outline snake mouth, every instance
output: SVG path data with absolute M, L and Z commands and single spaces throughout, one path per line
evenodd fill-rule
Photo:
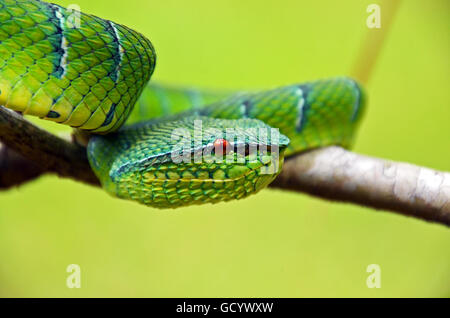
M 146 181 L 164 181 L 168 182 L 189 181 L 193 182 L 198 181 L 204 182 L 235 181 L 240 178 L 244 178 L 253 172 L 257 174 L 278 174 L 284 159 L 284 152 L 287 146 L 261 145 L 239 145 L 231 151 L 227 153 L 218 153 L 213 150 L 208 154 L 209 147 L 205 147 L 197 151 L 191 152 L 189 159 L 180 161 L 180 158 L 173 159 L 168 153 L 162 161 L 161 158 L 155 158 L 151 160 L 145 160 L 133 165 L 126 164 L 110 171 L 110 177 L 114 183 L 124 178 L 123 175 L 138 174 L 145 176 Z

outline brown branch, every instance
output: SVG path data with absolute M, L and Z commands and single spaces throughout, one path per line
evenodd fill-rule
M 41 170 L 56 173 L 60 176 L 72 178 L 87 183 L 96 185 L 100 184 L 90 168 L 88 162 L 85 148 L 77 144 L 67 141 L 39 128 L 26 120 L 20 115 L 1 106 L 0 107 L 0 140 L 8 147 L 20 154 L 25 158 L 36 163 Z
M 348 202 L 378 209 L 388 210 L 410 216 L 440 223 L 450 226 L 450 173 L 440 172 L 406 163 L 387 161 L 387 160 L 356 154 L 339 147 L 327 147 L 310 151 L 287 160 L 280 175 L 271 185 L 272 186 L 299 192 L 303 192 L 329 200 L 336 201 Z
M 15 151 L 11 149 L 0 143 L 0 190 L 4 189 L 8 189 L 14 186 L 18 186 L 28 181 L 35 179 L 45 172 L 36 164 L 34 162 L 27 159 Z
M 282 172 L 270 186 L 310 194 L 328 200 L 348 202 L 378 209 L 383 209 L 450 226 L 450 174 L 408 164 L 388 161 L 356 154 L 338 147 L 327 147 L 306 152 L 286 160 Z M 7 178 L 5 174 L 11 168 L 7 175 L 18 174 L 2 184 L 12 186 L 33 178 L 35 171 L 55 173 L 60 176 L 98 186 L 99 182 L 91 169 L 87 160 L 85 148 L 55 136 L 33 125 L 19 115 L 0 107 L 0 139 L 11 149 L 20 154 L 6 160 L 0 156 L 0 162 L 9 162 L 9 164 L 0 164 L 0 173 Z M 20 168 L 27 162 L 35 167 L 28 170 Z M 10 149 L 1 153 L 10 153 Z

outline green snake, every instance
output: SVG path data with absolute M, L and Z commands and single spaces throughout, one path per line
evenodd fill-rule
M 35 0 L 0 0 L 0 105 L 25 114 L 67 125 L 89 136 L 87 153 L 90 165 L 105 190 L 116 197 L 134 200 L 147 205 L 162 208 L 173 208 L 192 204 L 213 203 L 246 197 L 266 187 L 280 173 L 284 158 L 309 149 L 330 145 L 351 146 L 364 108 L 364 95 L 360 86 L 350 78 L 340 77 L 287 86 L 259 92 L 213 92 L 148 83 L 155 67 L 156 57 L 152 44 L 145 36 L 125 26 L 90 15 L 63 8 L 58 5 Z

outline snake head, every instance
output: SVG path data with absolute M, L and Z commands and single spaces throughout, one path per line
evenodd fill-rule
M 288 145 L 289 139 L 270 126 L 256 119 L 242 119 L 228 120 L 197 116 L 191 116 L 183 119 L 152 122 L 124 129 L 116 133 L 105 136 L 93 136 L 88 144 L 88 156 L 91 166 L 106 190 L 113 195 L 121 198 L 134 200 L 144 204 L 161 208 L 172 208 L 194 204 L 211 203 L 243 198 L 264 188 L 276 177 L 281 170 L 284 158 L 284 151 Z

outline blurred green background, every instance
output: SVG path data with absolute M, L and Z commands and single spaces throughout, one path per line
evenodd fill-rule
M 123 296 L 148 297 L 300 297 L 332 296 L 389 297 L 393 296 L 450 297 L 450 231 L 445 227 L 389 213 L 346 204 L 331 203 L 304 195 L 267 189 L 249 199 L 228 203 L 162 211 L 111 198 L 102 190 L 55 177 L 47 176 L 21 187 L 0 194 L 0 296 L 39 297 Z M 124 24 L 140 31 L 151 39 L 159 57 L 153 80 L 215 88 L 265 88 L 331 76 L 348 74 L 368 29 L 365 23 L 367 5 L 377 1 L 308 1 L 292 0 L 288 1 L 126 0 L 70 0 L 55 2 L 65 6 L 75 2 L 84 11 Z M 409 1 L 402 3 L 368 86 L 369 106 L 358 136 L 355 151 L 374 156 L 410 162 L 446 171 L 450 171 L 450 93 L 448 89 L 450 46 L 450 1 Z M 73 263 L 81 265 L 82 288 L 77 289 L 66 288 L 66 267 Z M 381 289 L 370 289 L 366 287 L 367 266 L 374 263 L 381 266 Z

